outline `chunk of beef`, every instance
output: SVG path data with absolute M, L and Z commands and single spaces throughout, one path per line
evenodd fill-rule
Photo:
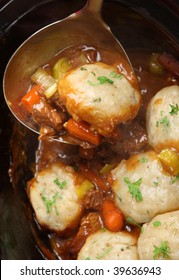
M 65 119 L 65 114 L 62 112 L 58 111 L 50 105 L 50 104 L 43 100 L 41 100 L 41 102 L 33 106 L 32 115 L 34 119 L 39 125 L 44 126 L 49 126 L 53 128 L 58 131 L 62 129 L 62 125 Z
M 94 212 L 90 212 L 90 213 L 83 217 L 81 221 L 80 227 L 78 232 L 74 239 L 72 240 L 70 245 L 69 248 L 71 254 L 75 256 L 76 254 L 76 257 L 78 253 L 84 244 L 86 240 L 86 239 L 89 235 L 94 233 L 96 232 L 103 227 L 103 226 L 100 215 L 99 214 Z
M 123 136 L 121 141 L 112 144 L 112 150 L 120 154 L 128 154 L 130 155 L 140 151 L 142 151 L 147 144 L 147 135 L 146 131 L 143 127 L 142 125 L 137 122 L 132 122 L 131 124 L 127 124 L 123 126 Z
M 89 191 L 88 192 L 85 197 L 83 201 L 83 204 L 86 209 L 91 210 L 100 210 L 101 204 L 102 204 L 103 196 L 102 192 L 98 190 L 93 189 Z

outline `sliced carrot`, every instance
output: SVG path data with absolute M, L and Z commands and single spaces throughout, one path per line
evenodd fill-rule
M 82 140 L 84 140 L 90 143 L 95 145 L 99 145 L 101 143 L 102 137 L 99 133 L 91 131 L 90 129 L 90 125 L 87 123 L 83 121 L 79 122 L 77 122 L 73 119 L 71 118 L 64 125 L 68 132 L 72 135 Z
M 39 92 L 41 91 L 41 87 L 38 85 L 34 85 L 30 90 L 30 91 L 26 93 L 26 95 L 22 97 L 21 102 L 24 107 L 30 112 L 32 111 L 32 108 L 34 104 L 38 104 L 40 100 L 40 96 Z
M 107 199 L 103 201 L 102 206 L 102 213 L 104 221 L 104 223 L 108 230 L 113 231 L 111 232 L 116 232 L 122 230 L 122 229 L 124 225 L 124 217 L 122 213 L 116 206 L 112 200 Z

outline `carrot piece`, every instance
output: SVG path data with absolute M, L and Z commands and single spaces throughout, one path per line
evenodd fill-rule
M 26 109 L 27 110 L 30 112 L 32 111 L 32 108 L 34 104 L 38 104 L 40 100 L 40 96 L 39 92 L 41 89 L 42 88 L 38 85 L 34 85 L 30 90 L 30 91 L 26 93 L 26 95 L 22 97 L 21 102 L 21 103 Z
M 124 217 L 122 213 L 116 206 L 112 200 L 107 199 L 103 201 L 102 206 L 102 213 L 104 221 L 104 223 L 108 230 L 113 231 L 111 232 L 116 232 L 122 230 L 122 229 L 124 225 Z
M 73 119 L 71 118 L 64 125 L 68 132 L 72 135 L 82 140 L 84 140 L 90 143 L 95 145 L 99 145 L 102 139 L 102 137 L 99 133 L 91 131 L 90 130 L 90 125 L 87 123 L 83 121 L 79 122 L 77 122 Z

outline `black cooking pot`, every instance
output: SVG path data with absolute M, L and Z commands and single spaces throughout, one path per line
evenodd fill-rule
M 24 1 L 20 0 L 8 1 L 0 0 L 0 64 L 1 86 L 0 104 L 1 108 L 0 129 L 0 178 L 1 182 L 0 187 L 0 208 L 1 212 L 0 219 L 0 235 L 1 259 L 42 259 L 45 257 L 39 251 L 37 243 L 34 239 L 33 228 L 29 216 L 28 201 L 26 195 L 25 188 L 27 181 L 33 176 L 31 166 L 35 158 L 35 151 L 38 143 L 37 138 L 32 132 L 28 131 L 12 117 L 6 105 L 3 97 L 2 82 L 5 67 L 9 59 L 18 46 L 27 38 L 36 31 L 46 25 L 63 18 L 85 6 L 86 0 L 34 0 Z M 102 13 L 104 20 L 111 28 L 113 32 L 127 51 L 131 49 L 150 49 L 153 51 L 159 51 L 164 50 L 179 57 L 179 47 L 178 43 L 179 33 L 179 1 L 165 0 L 161 0 L 142 1 L 138 0 L 110 1 L 105 0 L 104 3 Z

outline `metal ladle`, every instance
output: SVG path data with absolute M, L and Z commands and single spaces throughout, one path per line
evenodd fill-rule
M 44 65 L 58 53 L 62 50 L 70 46 L 80 44 L 94 46 L 98 49 L 99 48 L 104 49 L 110 52 L 118 52 L 122 57 L 128 61 L 129 67 L 131 67 L 131 73 L 134 73 L 128 57 L 123 48 L 111 32 L 109 27 L 104 22 L 101 17 L 101 9 L 103 0 L 88 0 L 86 6 L 78 12 L 74 13 L 66 18 L 53 23 L 41 29 L 28 38 L 15 52 L 7 64 L 4 75 L 3 84 L 4 94 L 6 102 L 14 116 L 23 124 L 28 128 L 35 132 L 39 133 L 39 126 L 28 113 L 24 112 L 20 105 L 20 101 L 21 99 L 29 89 L 31 83 L 30 76 L 36 71 L 37 67 Z M 71 144 L 76 144 L 77 142 L 61 136 L 58 141 Z

